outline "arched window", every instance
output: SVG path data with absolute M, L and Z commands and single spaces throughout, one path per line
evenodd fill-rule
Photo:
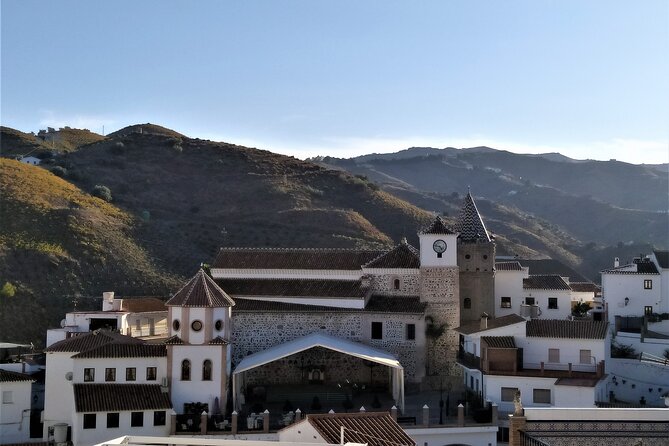
M 466 309 L 471 309 L 471 299 L 469 298 L 465 298 L 463 302 L 463 308 Z
M 189 381 L 191 378 L 191 363 L 188 359 L 184 359 L 182 362 L 181 369 L 181 380 L 184 381 Z
M 400 280 L 399 278 L 395 278 L 393 281 L 393 286 L 394 290 L 399 290 L 400 288 Z
M 212 363 L 210 360 L 206 360 L 203 362 L 202 371 L 202 380 L 205 381 L 211 381 L 212 379 Z

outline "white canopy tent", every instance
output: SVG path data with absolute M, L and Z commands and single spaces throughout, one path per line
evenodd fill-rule
M 233 408 L 238 411 L 242 408 L 239 399 L 243 383 L 243 375 L 246 371 L 315 347 L 320 347 L 383 365 L 391 368 L 391 381 L 392 395 L 396 402 L 397 407 L 402 411 L 404 410 L 404 369 L 396 357 L 389 353 L 366 345 L 320 333 L 313 333 L 306 336 L 275 346 L 263 351 L 245 357 L 237 366 L 232 374 L 233 394 Z

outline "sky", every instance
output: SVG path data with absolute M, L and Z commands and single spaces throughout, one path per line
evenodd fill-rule
M 128 125 L 149 122 L 163 125 L 190 136 L 256 147 L 301 158 L 320 155 L 343 157 L 402 150 L 412 146 L 453 147 L 487 146 L 519 153 L 559 152 L 576 159 L 614 159 L 634 163 L 669 163 L 669 3 L 665 0 L 624 1 L 608 0 L 410 1 L 309 0 L 181 1 L 167 0 L 61 1 L 1 0 L 0 119 L 3 125 L 26 131 L 68 126 L 108 133 Z

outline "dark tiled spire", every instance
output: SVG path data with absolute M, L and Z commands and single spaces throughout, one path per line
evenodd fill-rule
M 169 300 L 165 305 L 169 306 L 198 307 L 227 307 L 235 305 L 233 299 L 228 296 L 201 268 L 196 275 Z
M 466 243 L 485 242 L 490 242 L 491 238 L 487 230 L 470 192 L 468 191 L 461 209 L 457 224 L 457 229 L 460 234 L 459 236 L 460 240 Z

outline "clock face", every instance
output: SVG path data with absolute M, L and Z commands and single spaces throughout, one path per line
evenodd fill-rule
M 436 240 L 433 244 L 433 250 L 438 253 L 442 253 L 446 251 L 447 245 L 445 241 L 440 239 Z

